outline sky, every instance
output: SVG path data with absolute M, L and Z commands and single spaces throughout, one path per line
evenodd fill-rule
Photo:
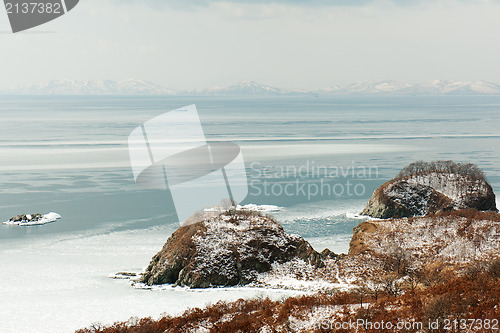
M 131 78 L 154 81 L 172 89 L 190 89 L 229 85 L 246 79 L 283 88 L 313 89 L 352 83 L 356 81 L 389 79 L 417 83 L 435 79 L 458 80 L 482 80 L 500 83 L 500 0 L 486 0 L 277 0 L 265 1 L 237 0 L 229 1 L 207 0 L 81 0 L 77 6 L 67 14 L 46 24 L 21 33 L 12 34 L 5 10 L 0 10 L 0 88 L 61 79 L 90 80 L 122 80 Z

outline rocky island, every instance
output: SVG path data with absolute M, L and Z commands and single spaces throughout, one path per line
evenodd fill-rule
M 455 163 L 451 161 L 441 161 L 429 162 L 419 161 L 411 164 L 402 170 L 396 178 L 381 185 L 374 193 L 361 214 L 382 219 L 418 216 L 422 216 L 442 211 L 465 209 L 475 209 L 483 211 L 497 211 L 494 193 L 483 172 L 475 165 L 468 163 Z
M 207 213 L 199 217 L 200 222 L 180 227 L 167 241 L 162 250 L 155 255 L 139 282 L 149 285 L 160 284 L 172 284 L 197 288 L 204 288 L 214 286 L 225 286 L 244 285 L 255 281 L 258 274 L 269 271 L 274 263 L 283 263 L 295 259 L 301 259 L 317 268 L 324 265 L 321 255 L 312 248 L 309 243 L 299 236 L 286 233 L 280 224 L 271 217 L 255 211 L 232 209 L 217 214 Z
M 10 225 L 26 226 L 30 226 L 41 225 L 53 222 L 61 218 L 61 215 L 51 212 L 47 214 L 33 213 L 35 214 L 25 214 L 17 215 L 11 218 L 7 221 L 3 222 L 3 224 Z

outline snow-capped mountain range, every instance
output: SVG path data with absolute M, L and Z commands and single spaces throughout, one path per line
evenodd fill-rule
M 257 83 L 252 81 L 243 81 L 234 85 L 228 86 L 208 88 L 209 89 L 200 89 L 190 90 L 179 92 L 179 94 L 193 95 L 210 96 L 225 96 L 248 95 L 260 95 L 264 96 L 281 95 L 306 94 L 311 92 L 306 90 L 292 89 L 282 89 L 262 84 Z
M 484 81 L 458 81 L 436 80 L 426 82 L 418 84 L 394 81 L 390 80 L 382 81 L 360 81 L 344 87 L 335 87 L 327 89 L 321 89 L 314 92 L 318 94 L 337 95 L 369 95 L 373 94 L 382 95 L 495 95 L 500 94 L 500 85 Z
M 129 79 L 123 81 L 101 80 L 55 80 L 43 83 L 37 83 L 24 86 L 20 86 L 4 90 L 0 90 L 0 94 L 27 95 L 171 95 L 176 93 L 173 90 L 167 89 L 159 84 L 149 81 Z
M 483 81 L 457 81 L 435 80 L 417 84 L 389 80 L 377 81 L 361 81 L 345 86 L 332 86 L 327 88 L 314 90 L 288 89 L 282 89 L 250 81 L 243 81 L 234 85 L 228 86 L 178 91 L 173 90 L 151 81 L 130 79 L 122 81 L 103 80 L 99 81 L 93 80 L 89 81 L 77 80 L 55 80 L 44 83 L 39 83 L 15 87 L 8 89 L 0 90 L 0 95 L 167 95 L 190 96 L 270 96 L 293 95 L 311 95 L 316 96 L 347 95 L 500 95 L 500 84 Z

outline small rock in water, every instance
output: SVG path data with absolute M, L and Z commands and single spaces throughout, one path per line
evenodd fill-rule
M 112 279 L 127 279 L 131 280 L 138 277 L 138 273 L 126 272 L 117 272 L 119 273 L 109 275 L 108 277 Z
M 17 215 L 11 218 L 7 221 L 2 224 L 17 225 L 39 225 L 48 223 L 53 222 L 62 217 L 56 213 L 52 212 L 47 214 L 43 215 L 39 213 L 29 214 L 23 214 Z

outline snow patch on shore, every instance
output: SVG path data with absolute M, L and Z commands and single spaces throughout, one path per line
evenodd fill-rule
M 294 259 L 290 261 L 282 263 L 273 263 L 270 271 L 258 274 L 257 281 L 249 285 L 251 286 L 257 286 L 265 288 L 293 290 L 315 292 L 321 291 L 325 292 L 337 290 L 343 291 L 358 287 L 357 286 L 343 281 L 338 277 L 338 273 L 333 275 L 329 270 L 323 269 L 318 269 L 301 259 Z M 332 262 L 327 262 L 327 266 L 332 268 L 338 272 L 338 268 L 336 264 Z

